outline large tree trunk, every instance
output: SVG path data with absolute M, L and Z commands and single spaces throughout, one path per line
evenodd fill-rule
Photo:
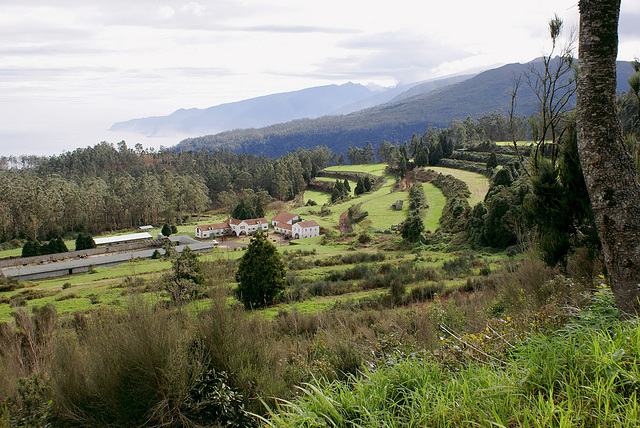
M 611 287 L 619 310 L 625 315 L 640 314 L 639 298 L 640 294 L 640 186 L 635 165 L 622 139 L 621 129 L 616 110 L 616 61 L 618 45 L 618 23 L 621 0 L 579 0 L 580 17 L 577 108 L 578 146 L 582 166 L 598 231 L 602 244 Z

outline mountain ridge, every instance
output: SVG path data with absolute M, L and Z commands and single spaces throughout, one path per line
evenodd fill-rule
M 264 127 L 297 119 L 316 118 L 328 115 L 347 114 L 387 102 L 416 86 L 421 86 L 423 92 L 466 78 L 457 76 L 401 85 L 381 91 L 372 90 L 362 85 L 350 82 L 340 85 L 327 85 L 308 88 L 300 90 L 261 96 L 239 101 L 221 104 L 203 109 L 193 108 L 181 108 L 166 116 L 155 116 L 114 123 L 109 130 L 139 133 L 149 136 L 178 135 L 190 134 L 195 135 L 214 134 L 235 129 Z
M 314 119 L 299 119 L 265 127 L 228 131 L 217 134 L 185 139 L 172 149 L 179 151 L 228 148 L 235 151 L 274 156 L 280 156 L 299 147 L 312 147 L 323 145 L 338 153 L 345 153 L 349 146 L 361 146 L 369 140 L 375 147 L 383 141 L 408 141 L 414 133 L 423 134 L 428 127 L 447 127 L 453 119 L 477 118 L 483 115 L 498 112 L 505 114 L 510 110 L 514 79 L 536 67 L 541 67 L 542 62 L 538 59 L 524 64 L 514 63 L 488 70 L 461 81 L 423 93 L 399 97 L 386 103 L 340 116 L 325 116 Z M 520 86 L 515 111 L 519 116 L 529 116 L 535 109 L 537 104 L 534 92 L 523 82 Z M 618 62 L 618 92 L 628 89 L 627 78 L 632 72 L 632 68 L 628 62 Z

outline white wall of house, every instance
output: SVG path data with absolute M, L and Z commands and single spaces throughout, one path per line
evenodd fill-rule
M 293 239 L 300 239 L 312 237 L 319 236 L 319 226 L 302 227 L 299 223 L 295 223 L 292 227 L 292 231 L 291 231 Z
M 213 228 L 208 227 L 210 226 L 201 226 L 195 228 L 195 232 L 194 234 L 196 238 L 202 239 L 206 239 L 212 236 L 219 237 L 224 235 L 225 231 L 229 229 L 229 227 Z
M 238 236 L 245 234 L 245 235 L 249 235 L 254 233 L 259 230 L 266 232 L 268 232 L 269 224 L 268 222 L 263 222 L 255 224 L 249 224 L 243 221 L 238 224 L 231 224 L 232 231 Z

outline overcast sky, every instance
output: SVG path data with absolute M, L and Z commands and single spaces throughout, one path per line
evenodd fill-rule
M 334 0 L 312 1 L 296 0 L 166 0 L 2 0 L 0 7 L 0 155 L 55 154 L 107 140 L 114 143 L 124 139 L 131 146 L 140 141 L 145 147 L 177 144 L 176 138 L 160 140 L 105 131 L 115 122 L 155 115 L 167 115 L 179 108 L 206 107 L 274 93 L 348 81 L 389 86 L 489 68 L 513 62 L 527 62 L 549 51 L 547 22 L 556 12 L 565 22 L 566 30 L 577 29 L 578 17 L 577 0 L 495 0 L 395 1 Z M 622 1 L 619 60 L 630 60 L 640 55 L 640 1 Z

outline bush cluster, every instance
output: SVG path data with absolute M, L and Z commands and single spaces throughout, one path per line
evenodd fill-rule
M 52 239 L 48 242 L 42 245 L 39 241 L 28 240 L 24 245 L 22 251 L 22 257 L 29 257 L 42 255 L 55 254 L 59 253 L 68 252 L 68 249 L 65 244 L 61 237 L 57 236 Z

